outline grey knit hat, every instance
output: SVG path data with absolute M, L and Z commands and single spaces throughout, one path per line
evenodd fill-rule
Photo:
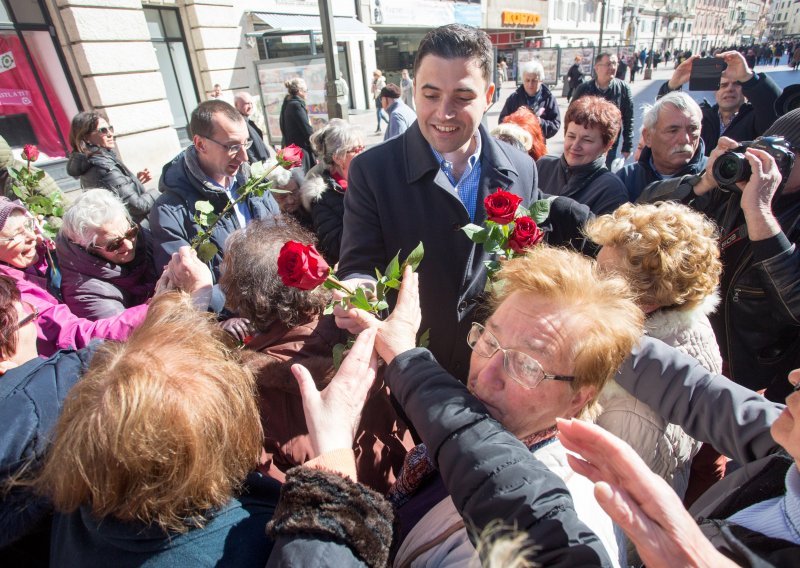
M 783 136 L 795 149 L 800 149 L 800 107 L 778 118 L 767 130 L 763 136 Z
M 27 211 L 23 205 L 17 201 L 12 201 L 5 197 L 0 197 L 0 232 L 4 228 L 6 221 L 13 211 L 18 210 L 23 212 L 23 213 Z

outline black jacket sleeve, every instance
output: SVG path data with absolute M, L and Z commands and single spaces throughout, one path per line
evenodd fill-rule
M 138 222 L 145 218 L 148 214 L 159 194 L 157 190 L 147 190 L 135 176 L 120 164 L 109 158 L 104 157 L 98 160 L 90 159 L 93 166 L 91 176 L 96 182 L 95 187 L 101 187 L 113 191 L 123 202 L 133 218 Z
M 329 264 L 333 265 L 337 263 L 340 257 L 340 250 L 343 228 L 343 196 L 337 193 L 329 186 L 318 200 L 312 203 L 311 214 L 315 232 L 319 240 L 322 251 Z
M 556 135 L 559 130 L 561 125 L 560 112 L 556 98 L 552 93 L 548 91 L 548 96 L 544 106 L 544 112 L 539 118 L 540 123 L 544 137 L 548 139 Z
M 631 152 L 633 143 L 634 104 L 630 89 L 626 83 L 622 82 L 622 96 L 621 100 L 622 126 L 622 141 L 621 152 Z
M 773 79 L 764 73 L 758 73 L 752 78 L 742 84 L 743 93 L 749 102 L 753 105 L 752 120 L 752 130 L 748 139 L 752 139 L 762 135 L 778 117 L 775 111 L 775 102 L 782 92 L 781 88 L 775 83 Z
M 524 445 L 490 416 L 484 406 L 468 392 L 465 386 L 442 369 L 427 349 L 413 349 L 398 356 L 387 368 L 385 377 L 390 388 L 425 443 L 458 512 L 479 532 L 494 520 L 527 533 L 530 542 L 535 544 L 530 560 L 539 566 L 607 566 L 610 561 L 600 541 L 577 517 L 571 497 L 562 480 L 536 459 Z

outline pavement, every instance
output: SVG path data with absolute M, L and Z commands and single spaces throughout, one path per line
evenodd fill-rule
M 654 103 L 657 93 L 663 82 L 669 79 L 674 69 L 672 61 L 655 69 L 651 80 L 642 80 L 643 71 L 639 72 L 635 82 L 629 83 L 634 100 L 634 149 L 638 140 L 645 105 Z M 360 126 L 366 135 L 366 142 L 368 147 L 381 143 L 383 139 L 383 133 L 375 134 L 376 116 L 375 109 L 367 111 L 351 111 L 349 118 L 351 122 Z M 756 66 L 755 72 L 766 72 L 782 88 L 800 82 L 800 71 L 793 71 L 786 65 L 774 66 Z M 497 125 L 499 114 L 506 99 L 516 89 L 516 84 L 510 81 L 503 83 L 498 100 L 490 108 L 486 115 L 486 121 L 490 130 Z M 547 140 L 548 154 L 561 156 L 563 149 L 563 127 L 555 136 Z M 714 92 L 687 91 L 698 103 L 704 99 L 714 103 Z M 566 97 L 556 96 L 562 117 L 568 106 Z M 558 95 L 563 91 L 560 83 L 555 86 L 551 86 L 551 90 Z M 387 124 L 383 123 L 384 132 Z

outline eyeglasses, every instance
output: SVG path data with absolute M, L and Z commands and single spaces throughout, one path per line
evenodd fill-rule
M 599 67 L 617 67 L 619 62 L 615 61 L 610 61 L 612 62 L 601 63 L 595 64 Z
M 359 154 L 365 150 L 365 146 L 361 145 L 360 145 L 348 150 L 347 154 L 348 153 Z
M 39 316 L 39 312 L 37 308 L 33 305 L 27 302 L 22 301 L 22 305 L 28 310 L 28 314 L 18 321 L 16 328 L 17 330 L 37 320 Z
M 253 139 L 248 139 L 245 143 L 241 144 L 237 144 L 229 145 L 223 144 L 217 141 L 212 138 L 203 136 L 205 138 L 226 149 L 229 155 L 233 156 L 237 154 L 242 150 L 246 150 L 250 148 L 253 143 Z
M 110 125 L 108 125 L 108 126 L 100 128 L 99 128 L 95 131 L 105 136 L 109 135 L 114 135 L 114 127 Z
M 21 226 L 21 230 L 12 236 L 10 237 L 4 237 L 0 238 L 0 242 L 9 242 L 15 244 L 15 245 L 23 242 L 27 239 L 29 234 L 34 234 L 36 225 L 34 219 L 28 217 Z
M 519 351 L 501 347 L 496 337 L 481 324 L 473 323 L 467 338 L 467 342 L 471 349 L 478 355 L 485 358 L 491 358 L 498 350 L 503 352 L 504 357 L 503 362 L 505 370 L 513 380 L 525 388 L 534 390 L 544 379 L 569 382 L 575 381 L 573 376 L 554 375 L 545 373 L 539 362 L 532 357 Z
M 105 250 L 106 252 L 113 253 L 120 249 L 126 239 L 132 243 L 133 243 L 137 237 L 139 230 L 139 226 L 134 225 L 122 236 L 110 240 L 104 245 L 89 244 L 90 248 Z

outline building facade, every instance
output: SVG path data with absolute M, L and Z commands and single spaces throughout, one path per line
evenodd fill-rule
M 219 83 L 223 99 L 232 102 L 235 91 L 247 91 L 260 100 L 267 90 L 264 76 L 281 77 L 305 68 L 283 61 L 308 58 L 318 65 L 323 56 L 317 0 L 0 0 L 0 135 L 7 139 L 17 155 L 24 144 L 37 144 L 43 152 L 42 161 L 64 189 L 77 188 L 77 182 L 65 174 L 70 119 L 80 110 L 100 109 L 115 128 L 118 153 L 132 172 L 147 168 L 156 174 L 150 185 L 155 186 L 161 167 L 189 143 L 187 129 L 190 113 Z M 333 10 L 340 69 L 350 86 L 351 108 L 368 108 L 370 71 L 375 67 L 375 32 L 356 18 L 356 6 L 347 0 L 333 0 Z M 324 64 L 316 79 L 324 85 Z M 264 104 L 269 127 L 270 108 Z M 324 88 L 316 94 L 324 99 Z

